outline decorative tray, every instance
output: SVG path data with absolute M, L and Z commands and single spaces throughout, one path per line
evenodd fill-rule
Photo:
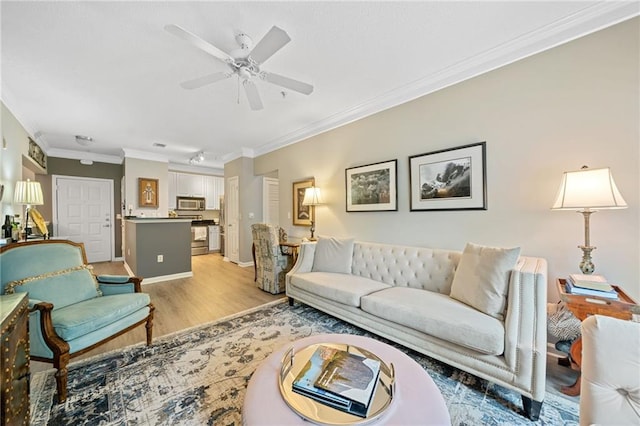
M 335 343 L 320 343 L 311 345 L 295 353 L 293 347 L 288 350 L 283 357 L 279 378 L 279 387 L 282 397 L 289 407 L 303 418 L 314 423 L 324 425 L 363 425 L 377 420 L 391 404 L 394 398 L 395 382 L 395 373 L 393 363 L 387 364 L 370 351 L 351 345 Z M 296 393 L 292 390 L 293 382 L 317 348 L 322 345 L 330 347 L 380 361 L 380 372 L 373 397 L 366 417 L 364 418 L 336 409 L 303 395 Z

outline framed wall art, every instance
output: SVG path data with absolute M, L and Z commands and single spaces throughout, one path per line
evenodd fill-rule
M 409 157 L 410 175 L 410 211 L 449 210 L 487 210 L 486 169 L 486 142 L 481 142 L 448 149 L 430 152 Z
M 46 154 L 42 151 L 41 147 L 33 140 L 30 138 L 27 140 L 29 141 L 28 154 L 30 158 L 31 158 L 39 165 L 44 169 L 48 168 L 47 167 L 47 158 Z
M 382 162 L 345 169 L 346 203 L 346 212 L 396 211 L 397 211 L 397 160 L 389 160 L 391 161 Z
M 158 179 L 144 178 L 138 178 L 139 194 L 139 207 L 147 207 L 158 208 Z
M 305 189 L 315 186 L 315 180 L 313 178 L 300 181 L 293 182 L 293 225 L 300 226 L 310 226 L 314 220 L 314 211 L 313 206 L 303 206 L 302 203 L 304 199 Z

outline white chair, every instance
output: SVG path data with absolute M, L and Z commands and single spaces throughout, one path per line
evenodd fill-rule
M 582 378 L 580 402 L 580 426 L 593 425 L 640 425 L 640 323 L 626 321 L 605 316 L 594 315 L 582 322 Z

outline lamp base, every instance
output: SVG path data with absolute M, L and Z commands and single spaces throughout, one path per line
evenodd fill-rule
M 597 248 L 593 246 L 578 246 L 583 252 L 582 262 L 580 262 L 579 267 L 583 274 L 592 274 L 595 270 L 595 266 L 592 260 L 591 256 L 591 252 Z

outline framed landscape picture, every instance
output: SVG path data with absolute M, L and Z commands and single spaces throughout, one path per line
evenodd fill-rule
M 139 207 L 151 207 L 158 208 L 158 179 L 144 178 L 138 178 L 139 190 Z
M 468 145 L 416 155 L 409 157 L 410 175 L 410 211 L 431 210 L 487 210 L 486 177 L 486 141 Z
M 311 226 L 311 223 L 314 219 L 314 211 L 313 206 L 306 206 L 302 205 L 304 198 L 305 190 L 314 186 L 315 182 L 313 178 L 295 182 L 293 182 L 293 225 L 302 226 Z
M 346 203 L 346 212 L 352 212 L 391 211 L 397 211 L 397 159 L 388 161 L 345 169 Z

